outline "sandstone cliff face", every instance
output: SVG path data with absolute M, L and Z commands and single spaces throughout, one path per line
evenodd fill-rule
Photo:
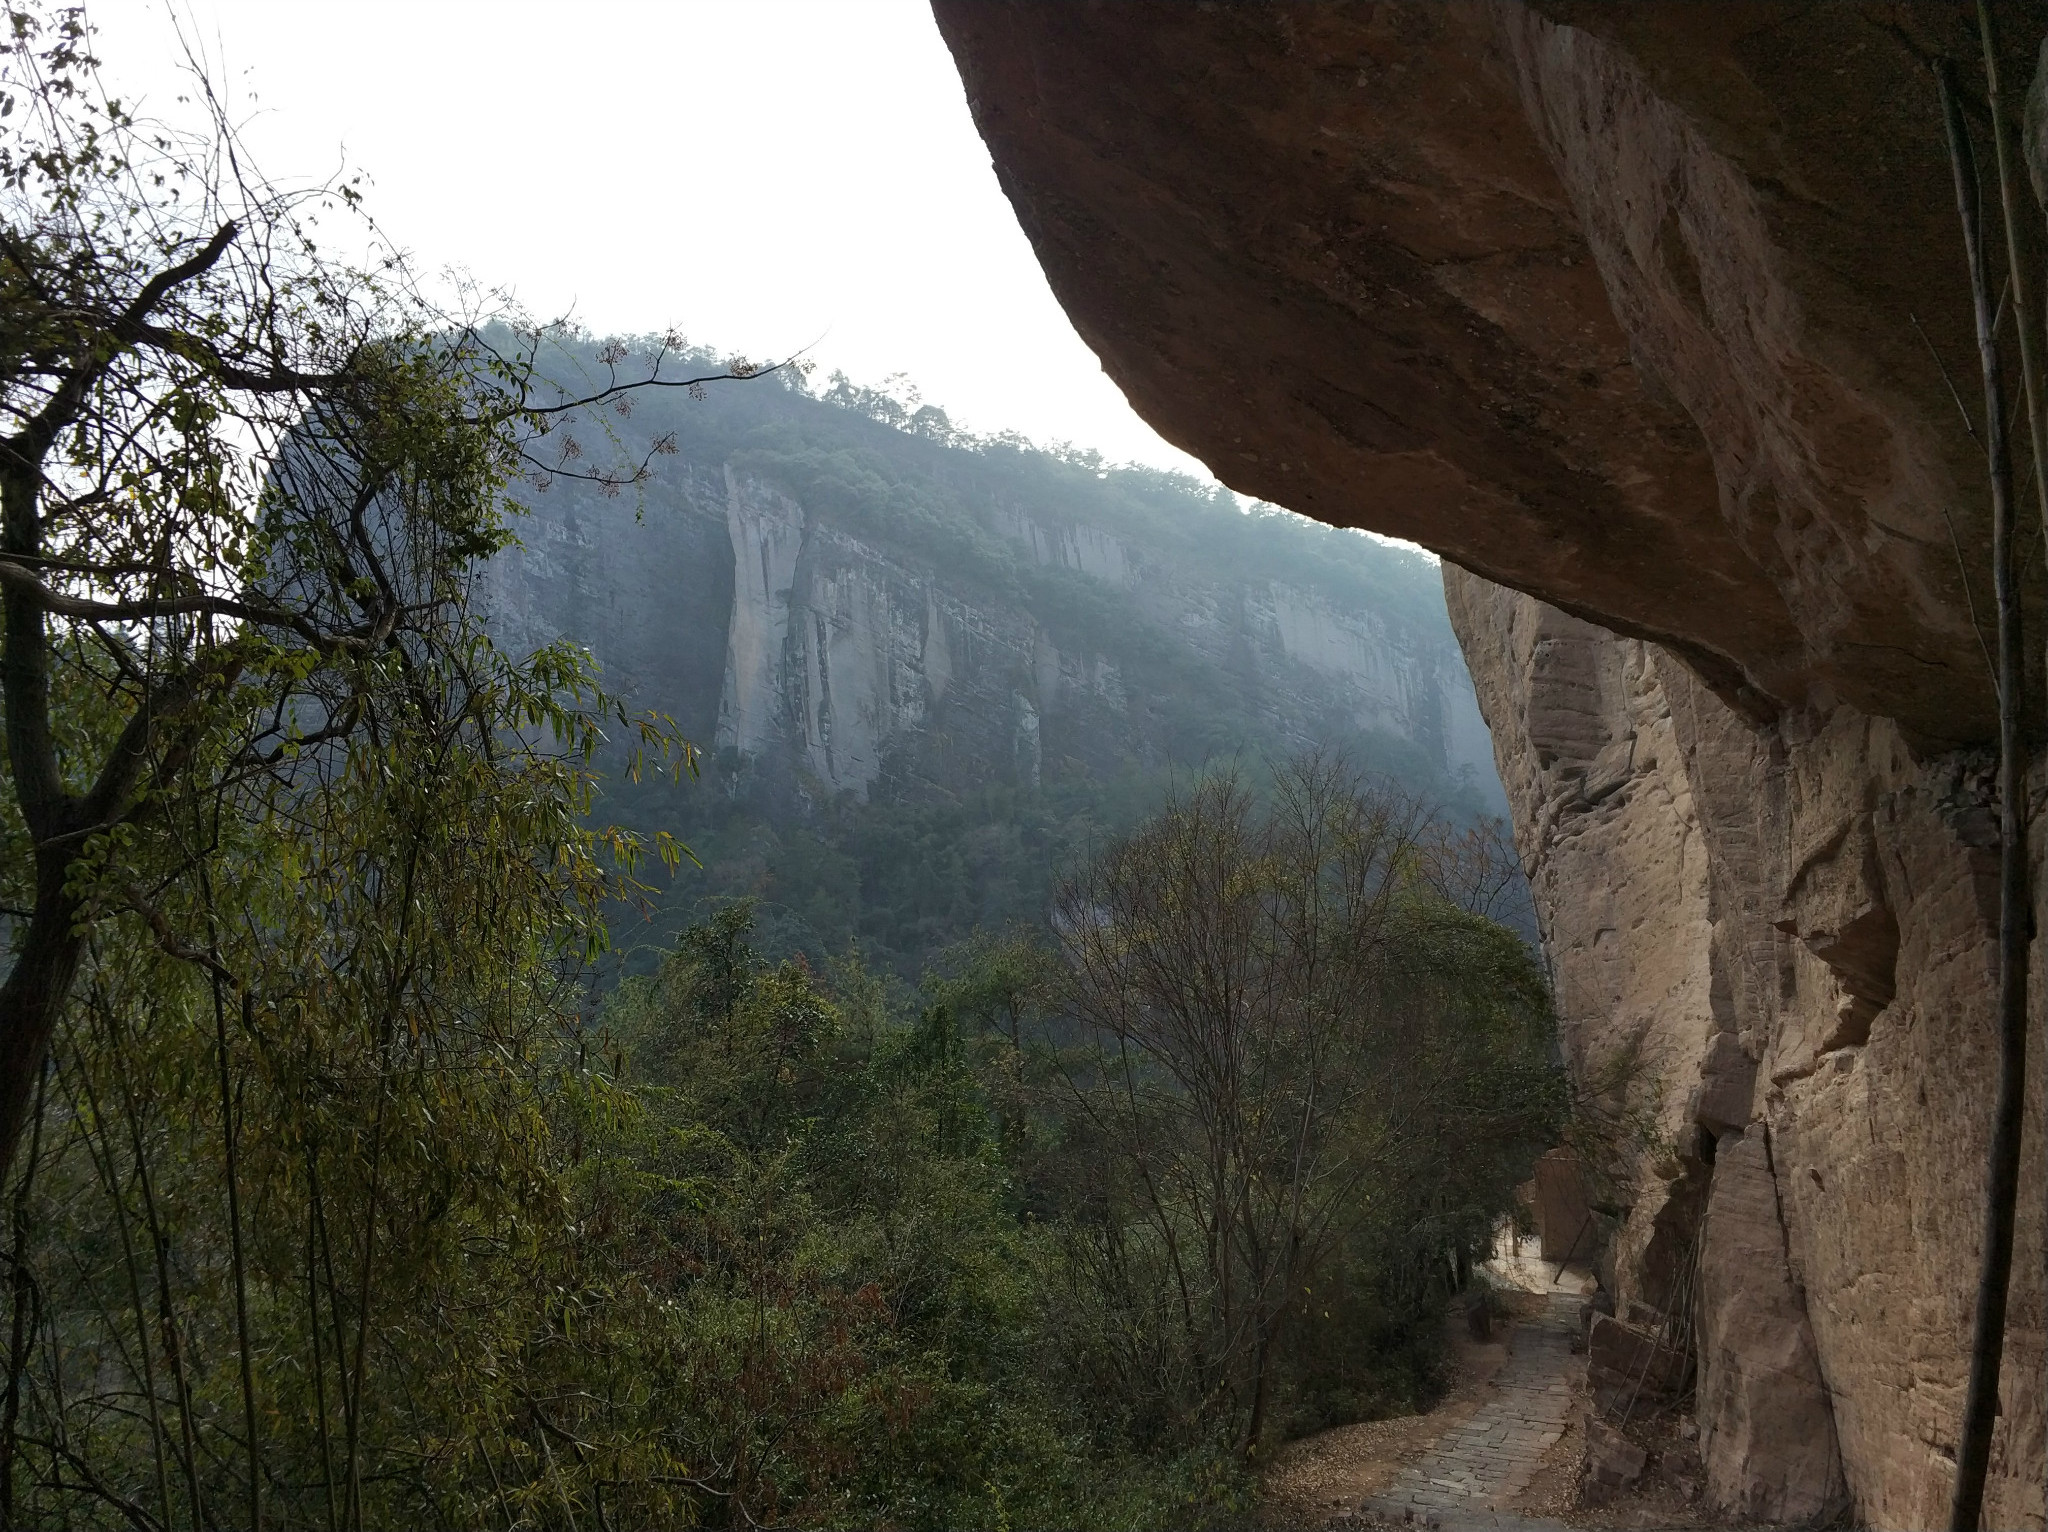
M 1719 1146 L 1701 1238 L 1698 1411 L 1710 1499 L 1738 1515 L 1758 1521 L 1812 1523 L 1838 1510 L 1843 1487 L 1839 1446 L 1802 1294 L 1793 1278 L 1781 1196 L 1766 1128 L 1731 1135 Z
M 1372 526 L 1431 546 L 1470 569 L 1681 653 L 1707 681 L 1746 709 L 1837 696 L 1945 741 L 1976 737 L 1990 709 L 1941 510 L 1971 545 L 1983 540 L 1970 448 L 1913 315 L 1961 377 L 1972 362 L 1950 190 L 1924 55 L 1973 56 L 1960 11 L 1889 4 L 1337 4 L 1311 7 L 1043 6 L 935 0 L 1000 178 L 1074 322 L 1146 417 L 1237 487 L 1337 524 Z M 2011 77 L 2031 72 L 2031 47 L 2015 44 Z M 2007 37 L 2033 24 L 2012 5 Z
M 1235 486 L 1331 521 L 1389 531 L 1436 548 L 1509 794 L 1580 1087 L 1628 1101 L 1608 1257 L 1620 1300 L 1702 1317 L 1700 1402 L 1713 1493 L 1731 1512 L 1793 1517 L 1846 1493 L 1873 1526 L 1924 1527 L 1944 1519 L 1965 1366 L 1993 1068 L 1988 679 L 1970 608 L 1986 606 L 1982 478 L 1940 374 L 1973 375 L 1962 270 L 1926 59 L 1974 57 L 1962 9 L 1884 5 L 1357 4 L 1294 8 L 934 3 L 1005 187 L 1068 312 L 1143 414 Z M 2041 1525 L 2044 1367 L 2039 1092 L 2036 1086 L 1988 1525 Z M 2029 77 L 2039 19 L 2000 8 L 2009 82 Z
M 1822 1504 L 1839 1474 L 1873 1526 L 1939 1525 L 1945 1514 L 1971 1311 L 1994 1042 L 1990 1024 L 1995 859 L 1982 756 L 1952 753 L 1915 760 L 1893 724 L 1840 708 L 1755 727 L 1656 646 L 1614 636 L 1527 597 L 1447 569 L 1447 591 L 1495 737 L 1557 987 L 1568 1052 L 1581 1084 L 1628 1096 L 1648 1121 L 1620 1143 L 1631 1202 L 1612 1232 L 1617 1299 L 1667 1309 L 1689 1262 L 1700 1305 L 1700 1412 L 1710 1489 L 1740 1513 L 1787 1519 Z M 2026 1525 L 2041 1518 L 2043 1330 L 2038 1176 L 2024 1197 L 1990 1526 Z
M 643 505 L 560 489 L 543 496 L 490 576 L 491 624 L 505 643 L 530 646 L 566 636 L 593 649 L 608 683 L 634 703 L 668 712 L 697 743 L 756 761 L 809 797 L 870 793 L 888 774 L 969 786 L 1004 780 L 1035 788 L 1054 764 L 1109 775 L 1130 761 L 1169 758 L 1118 663 L 1070 621 L 984 589 L 915 550 L 863 539 L 812 513 L 780 485 L 722 464 L 684 461 L 661 477 Z M 1077 521 L 1056 523 L 1008 509 L 995 528 L 1035 565 L 1072 574 L 1146 620 L 1186 679 L 1253 697 L 1267 750 L 1311 745 L 1347 728 L 1406 740 L 1446 776 L 1471 778 L 1485 800 L 1497 797 L 1489 736 L 1456 644 L 1415 632 L 1377 612 L 1337 610 L 1325 596 L 1275 580 L 1253 579 Z

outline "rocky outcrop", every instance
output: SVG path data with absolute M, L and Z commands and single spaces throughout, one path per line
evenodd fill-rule
M 1860 1515 L 1879 1527 L 1938 1525 L 1945 1513 L 1972 1300 L 1993 1051 L 1991 923 L 1996 900 L 1984 756 L 1959 751 L 1914 757 L 1896 724 L 1843 709 L 1789 713 L 1763 728 L 1729 708 L 1667 651 L 1602 632 L 1525 596 L 1447 569 L 1447 591 L 1495 737 L 1557 987 L 1567 1055 L 1594 1115 L 1609 1128 L 1612 1278 L 1620 1308 L 1673 1309 L 1691 1282 L 1699 1298 L 1700 1411 L 1710 1490 L 1731 1514 L 1786 1518 L 1827 1498 L 1832 1451 Z M 2038 1210 L 2025 1194 L 1989 1525 L 2039 1521 L 2043 1345 Z
M 726 627 L 726 667 L 720 692 L 717 743 L 752 755 L 776 745 L 783 722 L 782 673 L 790 623 L 790 598 L 806 526 L 803 509 L 787 497 L 750 484 L 745 492 L 729 468 L 724 468 L 727 531 L 732 549 L 733 593 Z M 804 709 L 814 719 L 815 708 Z
M 826 792 L 864 792 L 880 774 L 891 747 L 923 728 L 954 682 L 950 628 L 964 619 L 936 582 L 899 566 L 855 538 L 811 524 L 802 506 L 770 485 L 745 480 L 723 468 L 736 597 L 726 626 L 728 660 L 715 739 L 718 747 L 752 757 L 787 747 L 808 779 Z M 1011 623 L 1005 637 L 1013 658 L 1031 646 L 1034 634 Z
M 1972 612 L 1986 605 L 1982 476 L 1942 374 L 1973 375 L 1966 295 L 1927 60 L 1976 57 L 1964 7 L 1529 3 L 1086 7 L 934 0 L 1004 187 L 1076 325 L 1141 412 L 1235 487 L 1337 523 L 1385 530 L 1438 549 L 1534 888 L 1574 1077 L 1611 1147 L 1600 1203 L 1620 1316 L 1668 1314 L 1698 1288 L 1716 1293 L 1699 1340 L 1718 1499 L 1734 1514 L 1789 1515 L 1828 1496 L 1821 1448 L 1831 1428 L 1854 1513 L 1877 1527 L 1925 1527 L 1945 1520 L 1977 1255 L 1993 1067 L 1988 675 Z M 2038 1087 L 1986 1524 L 2043 1524 L 2043 1289 Z M 2030 77 L 2039 18 L 1999 6 L 2009 83 Z
M 1611 628 L 1661 642 L 1740 708 L 1841 698 L 1939 741 L 1978 738 L 1991 708 L 1942 511 L 1970 547 L 1986 532 L 1968 444 L 1922 330 L 1960 378 L 1973 362 L 1949 185 L 1925 57 L 1975 57 L 1963 11 L 1894 5 L 1340 4 L 1300 7 L 935 2 L 1005 190 L 1075 325 L 1146 418 L 1234 486 L 1325 520 L 1391 532 Z M 2008 39 L 2039 28 L 2016 3 L 2004 8 Z M 2031 73 L 2032 46 L 2014 44 L 2009 78 Z
M 1587 1382 L 1597 1412 L 1621 1420 L 1638 1413 L 1647 1416 L 1675 1400 L 1694 1372 L 1690 1349 L 1672 1343 L 1664 1328 L 1597 1314 L 1590 1318 L 1587 1337 Z
M 1896 724 L 1839 708 L 1786 714 L 1762 728 L 1727 706 L 1667 651 L 1603 632 L 1532 599 L 1447 568 L 1447 591 L 1495 737 L 1557 987 L 1567 1055 L 1591 1109 L 1610 1128 L 1611 1274 L 1620 1308 L 1673 1309 L 1689 1281 L 1699 1296 L 1700 1411 L 1710 1490 L 1733 1515 L 1773 1516 L 1826 1499 L 1829 1448 L 1861 1515 L 1878 1527 L 1933 1526 L 1945 1515 L 1971 1310 L 1994 1041 L 1990 1022 L 1995 863 L 1981 754 L 1912 754 Z M 2039 1521 L 2043 1346 L 2038 1198 L 2025 1194 L 1989 1525 Z
M 1646 1452 L 1596 1415 L 1589 1414 L 1582 1425 L 1586 1440 L 1584 1468 L 1588 1486 L 1600 1491 L 1625 1490 L 1637 1484 L 1646 1468 Z

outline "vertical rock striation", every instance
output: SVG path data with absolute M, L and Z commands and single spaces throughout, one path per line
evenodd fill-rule
M 1844 708 L 1788 713 L 1761 727 L 1725 705 L 1684 666 L 1652 645 L 1613 636 L 1528 597 L 1446 568 L 1447 594 L 1493 734 L 1556 983 L 1567 1052 L 1583 1091 L 1629 1105 L 1614 1142 L 1621 1196 L 1610 1230 L 1610 1275 L 1620 1304 L 1669 1309 L 1687 1280 L 1697 1297 L 1700 1420 L 1710 1491 L 1731 1515 L 1793 1521 L 1836 1506 L 1845 1490 L 1872 1526 L 1936 1526 L 1945 1516 L 1966 1362 L 1995 1041 L 1991 1027 L 1996 856 L 1984 753 L 1912 754 L 1895 723 Z M 2025 1193 L 1988 1525 L 2024 1526 L 2041 1519 L 2043 1325 L 2039 1196 Z M 2029 1143 L 2041 1143 L 2038 1093 L 2030 1104 Z
M 744 490 L 728 465 L 721 470 L 725 488 L 725 523 L 731 546 L 732 598 L 726 625 L 726 666 L 720 695 L 716 742 L 747 754 L 762 752 L 777 740 L 784 708 L 784 678 L 791 623 L 790 598 L 806 526 L 802 509 L 789 498 L 750 483 Z
M 1001 508 L 992 530 L 1056 583 L 999 590 L 930 550 L 858 533 L 810 510 L 774 479 L 686 456 L 651 485 L 645 505 L 558 488 L 540 497 L 488 581 L 492 625 L 506 643 L 534 645 L 566 635 L 594 651 L 609 683 L 636 705 L 671 713 L 688 737 L 759 765 L 810 802 L 920 781 L 958 789 L 1005 781 L 1036 789 L 1050 776 L 1110 778 L 1128 766 L 1199 762 L 1203 750 L 1243 748 L 1243 738 L 1177 738 L 1161 701 L 1200 711 L 1229 694 L 1233 725 L 1256 721 L 1258 748 L 1283 752 L 1347 733 L 1404 741 L 1436 778 L 1468 778 L 1486 800 L 1497 796 L 1490 743 L 1462 657 L 1441 618 L 1338 609 L 1325 595 L 1088 524 Z M 1090 613 L 1107 606 L 1144 642 L 1150 667 L 1135 692 L 1114 635 L 1090 631 Z M 1168 682 L 1182 694 L 1166 700 L 1145 690 Z
M 1813 1523 L 1839 1510 L 1844 1488 L 1836 1429 L 1802 1295 L 1792 1276 L 1786 1228 L 1765 1125 L 1748 1132 L 1731 1132 L 1718 1151 L 1701 1237 L 1699 1308 L 1702 1338 L 1698 1360 L 1698 1417 L 1709 1499 L 1743 1519 L 1771 1523 Z

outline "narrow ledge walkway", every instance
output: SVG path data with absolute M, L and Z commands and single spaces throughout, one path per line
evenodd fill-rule
M 1506 1508 L 1531 1485 L 1546 1453 L 1563 1435 L 1573 1398 L 1570 1380 L 1575 1361 L 1569 1346 L 1582 1300 L 1576 1293 L 1547 1295 L 1543 1311 L 1516 1324 L 1511 1354 L 1493 1381 L 1493 1393 L 1470 1417 L 1438 1439 L 1384 1491 L 1365 1499 L 1359 1509 L 1385 1522 L 1463 1532 L 1467 1529 L 1495 1528 L 1539 1532 L 1564 1528 L 1559 1521 L 1521 1516 Z

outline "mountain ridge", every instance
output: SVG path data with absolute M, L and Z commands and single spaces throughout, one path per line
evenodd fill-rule
M 887 417 L 890 400 L 837 380 L 824 400 L 770 377 L 636 416 L 619 435 L 628 451 L 673 429 L 676 445 L 637 497 L 611 497 L 566 478 L 539 492 L 488 579 L 488 616 L 500 641 L 517 649 L 566 636 L 588 647 L 628 705 L 665 712 L 705 751 L 708 783 L 685 789 L 615 786 L 610 809 L 635 826 L 680 828 L 707 865 L 682 877 L 672 894 L 745 893 L 774 900 L 802 875 L 785 865 L 791 839 L 809 836 L 837 855 L 890 815 L 972 804 L 956 835 L 987 838 L 1042 813 L 1053 821 L 994 904 L 977 897 L 921 940 L 864 927 L 856 910 L 790 936 L 789 946 L 821 953 L 851 938 L 882 947 L 906 971 L 972 926 L 1036 919 L 1053 875 L 1080 843 L 1123 826 L 1173 778 L 1215 763 L 1333 749 L 1472 820 L 1505 808 L 1477 701 L 1427 557 L 1255 507 L 1181 477 L 956 433 L 926 410 L 924 432 Z M 856 853 L 868 902 L 883 873 Z

